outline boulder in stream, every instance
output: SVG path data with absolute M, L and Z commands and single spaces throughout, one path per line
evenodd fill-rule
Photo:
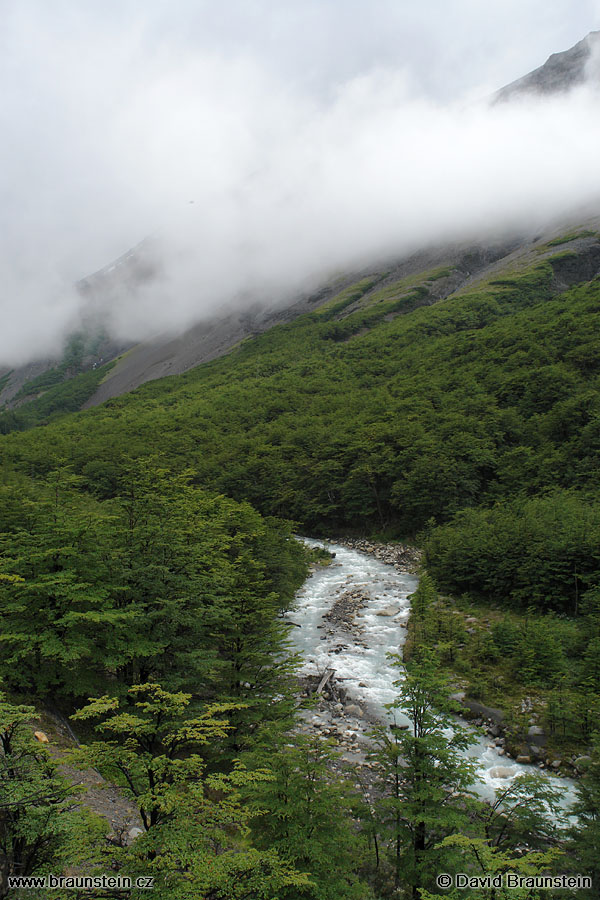
M 494 778 L 508 778 L 512 777 L 515 773 L 512 767 L 501 766 L 497 766 L 490 769 L 489 772 L 490 776 Z

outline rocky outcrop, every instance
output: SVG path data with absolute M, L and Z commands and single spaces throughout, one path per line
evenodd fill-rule
M 503 102 L 530 95 L 545 95 L 565 92 L 583 83 L 588 79 L 596 80 L 598 75 L 594 61 L 600 53 L 600 30 L 590 33 L 582 40 L 566 51 L 552 54 L 543 65 L 501 89 L 494 97 L 493 102 Z

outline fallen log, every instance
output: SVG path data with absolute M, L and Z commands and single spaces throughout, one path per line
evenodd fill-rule
M 322 693 L 323 690 L 334 674 L 335 670 L 331 668 L 327 668 L 318 685 L 316 692 L 318 694 Z

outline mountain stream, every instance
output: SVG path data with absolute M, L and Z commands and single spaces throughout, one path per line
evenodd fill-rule
M 410 613 L 409 597 L 419 584 L 417 576 L 403 572 L 369 555 L 336 544 L 306 539 L 307 545 L 324 547 L 336 555 L 331 563 L 313 572 L 297 595 L 295 605 L 286 617 L 298 627 L 292 628 L 291 640 L 304 661 L 299 675 L 314 678 L 333 668 L 336 685 L 342 683 L 346 706 L 321 703 L 319 707 L 306 713 L 306 730 L 318 730 L 334 737 L 342 737 L 345 760 L 361 765 L 369 745 L 368 730 L 375 722 L 390 721 L 392 714 L 384 706 L 394 701 L 397 692 L 393 684 L 401 675 L 388 658 L 388 652 L 401 653 L 406 637 L 406 626 Z M 506 755 L 490 736 L 467 724 L 478 741 L 466 752 L 478 763 L 478 793 L 491 801 L 497 789 L 504 790 L 518 774 L 539 770 L 535 766 L 518 763 Z M 565 811 L 575 798 L 574 783 L 568 779 L 548 774 L 550 782 L 566 791 L 562 804 Z M 335 612 L 341 605 L 349 608 L 352 627 L 348 627 Z M 398 710 L 392 712 L 396 724 L 407 727 L 409 719 Z

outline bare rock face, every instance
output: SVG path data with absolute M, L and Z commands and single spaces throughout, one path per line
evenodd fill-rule
M 568 50 L 551 55 L 545 64 L 501 89 L 493 98 L 494 103 L 510 100 L 526 95 L 563 93 L 589 80 L 600 83 L 600 31 L 591 32 L 583 39 Z
M 540 737 L 544 736 L 544 731 L 542 727 L 535 725 L 529 726 L 528 733 L 527 733 L 529 738 L 536 737 Z

